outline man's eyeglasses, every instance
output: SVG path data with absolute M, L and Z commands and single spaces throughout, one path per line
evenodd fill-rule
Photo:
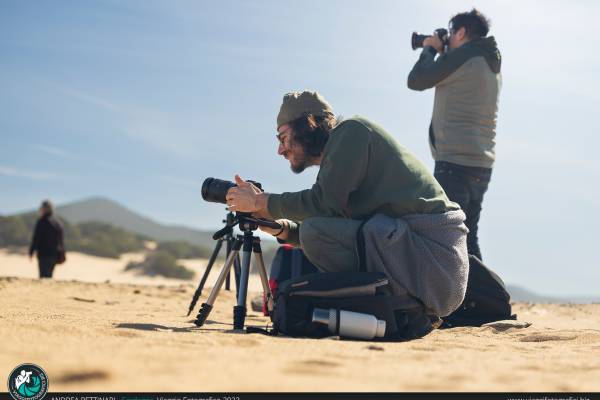
M 285 147 L 289 147 L 289 146 L 291 139 L 291 134 L 289 131 L 289 129 L 276 135 L 276 137 L 279 142 L 279 144 Z

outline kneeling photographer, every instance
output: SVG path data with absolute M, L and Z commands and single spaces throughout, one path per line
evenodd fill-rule
M 297 192 L 278 194 L 264 192 L 236 175 L 236 186 L 229 189 L 226 198 L 229 211 L 251 212 L 256 216 L 279 220 L 283 229 L 260 228 L 279 239 L 300 247 L 311 262 L 324 272 L 354 272 L 362 270 L 384 272 L 388 277 L 395 293 L 412 295 L 423 302 L 431 314 L 442 317 L 448 315 L 460 305 L 465 293 L 468 270 L 465 217 L 459 206 L 448 199 L 441 187 L 423 164 L 381 127 L 360 116 L 337 122 L 331 107 L 321 95 L 315 92 L 304 91 L 285 94 L 277 120 L 278 153 L 289 161 L 293 172 L 300 173 L 309 166 L 319 166 L 318 178 L 312 188 Z

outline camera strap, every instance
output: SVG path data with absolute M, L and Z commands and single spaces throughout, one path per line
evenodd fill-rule
M 253 333 L 257 333 L 269 336 L 278 336 L 278 332 L 279 333 L 276 329 L 272 328 L 269 330 L 268 326 L 265 328 L 261 328 L 254 326 L 247 326 L 246 329 L 246 333 L 250 334 Z

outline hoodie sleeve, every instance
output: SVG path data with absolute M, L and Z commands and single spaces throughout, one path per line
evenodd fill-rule
M 464 64 L 468 59 L 476 55 L 467 47 L 463 46 L 457 49 L 445 53 L 435 59 L 436 50 L 429 46 L 424 47 L 418 60 L 413 67 L 409 74 L 407 84 L 409 88 L 413 90 L 422 91 L 433 87 L 448 77 Z

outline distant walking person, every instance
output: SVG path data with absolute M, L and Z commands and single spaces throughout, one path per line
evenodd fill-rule
M 501 83 L 501 57 L 494 36 L 488 36 L 489 23 L 486 17 L 474 8 L 471 12 L 460 13 L 451 18 L 449 25 L 448 49 L 444 51 L 444 43 L 436 34 L 424 40 L 422 53 L 410 73 L 408 79 L 408 88 L 419 91 L 435 87 L 435 94 L 433 114 L 429 130 L 430 147 L 435 163 L 434 175 L 443 188 L 450 200 L 459 204 L 466 214 L 465 224 L 469 230 L 467 241 L 468 252 L 482 259 L 478 239 L 478 226 L 484 195 L 488 188 L 495 159 L 495 143 L 498 100 Z
M 36 251 L 38 260 L 40 278 L 51 278 L 56 264 L 64 262 L 65 258 L 62 223 L 53 215 L 53 204 L 48 200 L 44 200 L 39 209 L 40 216 L 36 224 L 29 252 L 30 260 Z

